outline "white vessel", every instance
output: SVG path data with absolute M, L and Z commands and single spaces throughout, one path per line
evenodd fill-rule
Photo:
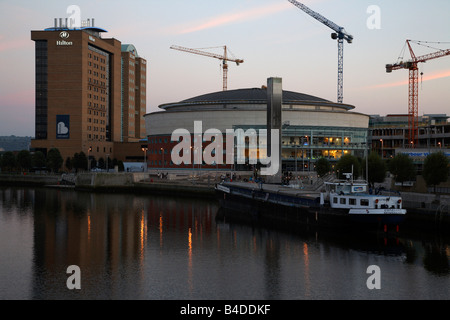
M 404 220 L 407 210 L 402 208 L 402 199 L 400 195 L 380 194 L 376 194 L 368 190 L 368 186 L 366 182 L 358 181 L 342 181 L 328 182 L 325 183 L 325 192 L 321 192 L 320 202 L 321 206 L 329 207 L 333 210 L 339 211 L 342 213 L 347 213 L 352 220 L 365 223 L 399 224 Z

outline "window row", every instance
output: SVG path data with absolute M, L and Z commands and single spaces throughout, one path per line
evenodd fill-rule
M 101 119 L 100 120 L 95 118 L 88 118 L 88 123 L 104 124 L 106 124 L 106 121 Z
M 100 132 L 106 132 L 106 129 L 103 127 L 97 127 L 87 126 L 87 130 L 89 131 Z

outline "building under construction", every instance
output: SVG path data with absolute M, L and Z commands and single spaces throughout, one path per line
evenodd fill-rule
M 445 114 L 426 114 L 418 117 L 418 137 L 416 145 L 412 146 L 409 133 L 409 114 L 393 114 L 385 116 L 374 115 L 370 116 L 369 135 L 372 150 L 378 152 L 383 159 L 388 159 L 392 158 L 399 153 L 405 153 L 412 157 L 417 166 L 418 170 L 421 171 L 424 159 L 431 152 L 436 152 L 441 151 L 450 157 L 450 124 L 448 120 L 450 117 Z

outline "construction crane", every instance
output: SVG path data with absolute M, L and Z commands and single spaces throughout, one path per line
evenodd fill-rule
M 205 56 L 222 60 L 223 78 L 223 91 L 227 91 L 228 73 L 228 61 L 235 62 L 237 66 L 245 61 L 241 59 L 230 58 L 228 55 L 228 51 L 226 46 L 223 46 L 224 51 L 223 55 L 207 52 L 198 50 L 198 49 L 187 48 L 179 46 L 174 45 L 169 48 L 177 50 L 191 53 Z M 210 48 L 202 48 L 205 49 L 212 49 Z M 217 48 L 219 47 L 214 47 Z
M 336 32 L 331 34 L 332 39 L 338 41 L 338 78 L 337 99 L 338 103 L 343 103 L 343 58 L 344 40 L 351 44 L 353 40 L 353 36 L 347 33 L 344 28 L 339 26 L 333 22 L 327 19 L 318 13 L 312 10 L 303 4 L 297 1 L 293 0 L 287 0 L 305 12 L 309 15 L 330 28 Z
M 416 56 L 411 46 L 410 41 L 421 45 L 422 41 L 405 40 L 407 45 L 412 59 L 406 62 L 402 61 L 392 64 L 386 64 L 386 72 L 390 73 L 394 70 L 405 69 L 409 70 L 408 114 L 408 125 L 409 133 L 408 137 L 409 147 L 414 148 L 417 146 L 418 138 L 418 97 L 419 75 L 418 63 L 423 63 L 430 60 L 450 55 L 450 49 L 444 50 L 440 50 L 436 52 L 416 57 Z

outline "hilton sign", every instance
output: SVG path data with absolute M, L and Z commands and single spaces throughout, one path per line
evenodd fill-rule
M 56 41 L 56 44 L 59 46 L 69 46 L 73 45 L 73 42 L 70 41 L 70 42 L 62 40 L 63 41 Z
M 55 43 L 59 46 L 69 46 L 73 45 L 73 42 L 71 41 L 67 41 L 63 40 L 59 41 L 59 40 Z M 70 35 L 69 32 L 65 31 L 62 31 L 59 36 L 63 39 L 68 39 Z

